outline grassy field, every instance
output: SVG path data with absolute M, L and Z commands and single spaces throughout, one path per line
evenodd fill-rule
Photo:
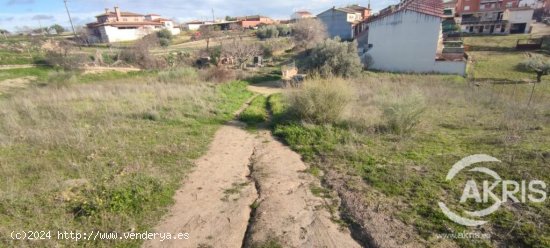
M 37 79 L 41 78 L 44 79 L 48 76 L 48 73 L 52 71 L 52 69 L 48 67 L 43 67 L 39 66 L 41 67 L 24 68 L 8 69 L 0 70 L 0 81 L 8 79 L 18 78 L 25 77 L 34 77 Z
M 438 208 L 438 201 L 444 201 L 454 207 L 465 207 L 458 202 L 464 186 L 458 182 L 447 183 L 444 178 L 452 165 L 462 158 L 474 154 L 488 154 L 501 159 L 504 163 L 486 165 L 508 180 L 528 180 L 537 179 L 550 182 L 550 176 L 547 172 L 550 159 L 550 94 L 550 84 L 546 83 L 539 86 L 533 106 L 527 107 L 531 86 L 526 84 L 472 86 L 462 78 L 449 76 L 407 75 L 380 73 L 367 73 L 361 78 L 349 80 L 355 94 L 347 110 L 338 122 L 331 124 L 312 124 L 294 120 L 291 113 L 287 113 L 289 104 L 282 95 L 270 96 L 269 104 L 274 114 L 274 133 L 282 138 L 315 167 L 321 167 L 324 171 L 350 176 L 345 188 L 361 193 L 366 206 L 384 205 L 383 211 L 393 218 L 397 218 L 413 228 L 425 245 L 437 245 L 437 234 L 467 231 L 475 231 L 490 234 L 493 240 L 460 239 L 452 240 L 462 247 L 492 247 L 502 243 L 510 247 L 550 247 L 550 204 L 507 204 L 496 214 L 491 216 L 490 224 L 480 229 L 468 229 L 447 219 Z M 408 116 L 416 110 L 420 110 L 419 123 L 410 132 L 396 133 L 391 126 L 408 121 L 400 119 Z M 466 174 L 456 181 L 464 183 L 470 174 Z M 475 203 L 467 202 L 466 207 L 479 208 Z
M 529 35 L 509 35 L 507 36 L 486 36 L 466 37 L 464 41 L 470 60 L 469 77 L 474 80 L 479 81 L 500 82 L 511 83 L 509 82 L 528 81 L 535 80 L 536 76 L 532 73 L 527 73 L 517 69 L 517 65 L 527 58 L 527 53 L 515 50 L 518 39 L 522 39 L 529 38 Z M 545 54 L 546 56 L 546 51 L 532 51 L 532 53 Z
M 56 240 L 35 242 L 15 241 L 8 238 L 11 230 L 60 230 L 120 232 L 149 230 L 161 217 L 166 206 L 171 203 L 173 194 L 194 160 L 201 155 L 218 126 L 232 117 L 233 113 L 251 96 L 243 82 L 215 85 L 204 83 L 189 83 L 183 79 L 168 83 L 155 82 L 154 77 L 138 77 L 133 79 L 70 85 L 61 87 L 46 86 L 38 88 L 30 88 L 11 97 L 0 100 L 0 220 L 0 246 L 24 247 L 83 246 L 83 243 Z M 139 245 L 140 241 L 87 241 L 84 246 L 103 247 L 123 247 Z

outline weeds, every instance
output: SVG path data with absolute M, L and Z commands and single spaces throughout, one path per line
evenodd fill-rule
M 320 124 L 328 124 L 335 123 L 340 120 L 341 114 L 351 101 L 351 90 L 347 82 L 342 79 L 334 78 L 329 79 L 317 79 L 306 81 L 302 90 L 291 93 L 288 97 L 290 111 L 300 119 L 309 122 Z

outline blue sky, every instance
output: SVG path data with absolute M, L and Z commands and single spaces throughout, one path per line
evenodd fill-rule
M 350 4 L 359 4 L 364 6 L 368 5 L 368 0 L 356 0 L 352 1 L 342 0 L 277 0 L 273 1 L 247 0 L 67 0 L 74 20 L 77 25 L 83 25 L 94 20 L 94 16 L 103 12 L 105 8 L 112 8 L 116 5 L 120 6 L 121 10 L 142 13 L 155 13 L 181 22 L 196 19 L 211 19 L 212 15 L 211 11 L 213 7 L 217 18 L 221 17 L 260 14 L 270 16 L 277 19 L 288 19 L 292 11 L 305 9 L 317 14 L 333 6 L 342 6 Z M 63 26 L 69 26 L 68 20 L 62 0 L 0 0 L 0 28 L 15 31 L 20 28 L 46 26 L 57 23 Z M 371 0 L 371 6 L 375 11 L 394 3 L 399 0 Z

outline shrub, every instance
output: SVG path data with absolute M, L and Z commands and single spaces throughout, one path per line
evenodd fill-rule
M 215 66 L 201 71 L 200 76 L 201 74 L 201 79 L 210 82 L 222 83 L 231 81 L 236 79 L 236 75 L 234 71 L 223 67 L 221 66 Z
M 395 101 L 388 103 L 383 106 L 383 116 L 386 121 L 387 129 L 389 131 L 400 136 L 411 133 L 411 132 L 420 122 L 422 115 L 426 109 L 426 105 L 423 97 L 419 94 L 413 94 L 403 98 L 395 99 Z
M 344 77 L 350 77 L 355 76 L 361 72 L 363 66 L 357 52 L 357 46 L 355 42 L 342 42 L 338 39 L 328 39 L 324 42 L 319 44 L 311 51 L 311 55 L 306 59 L 305 64 L 306 70 L 318 72 L 321 76 L 326 77 L 333 75 Z
M 47 85 L 58 89 L 69 87 L 69 86 L 78 83 L 77 74 L 73 72 L 61 71 L 53 71 L 55 72 L 50 72 L 47 77 Z
M 171 40 L 170 40 L 166 38 L 159 38 L 159 42 L 160 46 L 165 48 L 169 46 L 171 44 Z
M 325 124 L 336 123 L 340 118 L 343 111 L 351 101 L 351 92 L 350 87 L 347 82 L 339 78 L 331 78 L 329 79 L 317 79 L 309 80 L 305 82 L 302 90 L 290 94 L 287 98 L 291 113 L 302 120 L 319 124 Z
M 172 34 L 169 30 L 165 29 L 163 29 L 161 30 L 156 33 L 158 38 L 161 39 L 166 39 L 170 41 L 173 39 L 173 35 Z
M 276 26 L 270 25 L 266 25 L 268 26 L 263 26 L 258 29 L 256 33 L 257 37 L 261 39 L 274 38 L 280 37 L 279 36 L 279 30 Z
M 151 49 L 159 46 L 160 42 L 157 35 L 152 34 L 146 36 L 139 40 L 129 49 L 123 49 L 119 55 L 119 58 L 127 62 L 127 63 L 136 65 L 144 69 L 161 69 L 167 67 L 167 63 L 164 59 L 156 57 L 150 53 Z
M 172 70 L 163 71 L 159 72 L 157 77 L 159 82 L 168 83 L 182 83 L 186 84 L 199 82 L 198 81 L 199 77 L 197 72 L 195 69 L 188 67 L 179 67 L 181 68 L 170 69 Z
M 280 37 L 286 36 L 290 36 L 292 32 L 292 30 L 289 26 L 285 25 L 278 25 L 277 28 Z
M 46 64 L 56 68 L 60 68 L 64 70 L 75 70 L 79 69 L 87 64 L 91 60 L 88 56 L 84 54 L 65 54 L 61 52 L 51 51 L 46 52 L 45 60 Z

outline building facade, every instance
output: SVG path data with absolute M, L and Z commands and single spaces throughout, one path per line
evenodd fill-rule
M 119 7 L 115 7 L 113 11 L 106 9 L 104 14 L 96 16 L 97 22 L 87 24 L 88 33 L 91 35 L 96 37 L 99 42 L 107 43 L 137 40 L 151 33 L 165 29 L 170 31 L 174 35 L 180 34 L 180 29 L 174 26 L 173 20 L 165 19 L 156 14 L 149 14 L 145 15 L 129 12 L 122 12 Z
M 463 50 L 459 49 L 445 51 L 445 47 L 442 32 L 443 3 L 439 0 L 407 0 L 368 19 L 361 24 L 365 30 L 358 37 L 359 52 L 363 61 L 369 69 L 395 72 L 418 73 L 436 73 L 466 75 L 466 61 Z
M 520 0 L 458 0 L 456 4 L 456 16 L 462 32 L 466 33 L 481 34 L 499 34 L 522 33 L 528 33 L 530 30 L 534 10 L 530 7 L 520 7 Z M 525 18 L 529 11 L 531 16 L 529 18 Z
M 357 5 L 353 5 L 343 8 L 338 8 L 334 7 L 321 13 L 317 15 L 317 18 L 326 26 L 329 37 L 333 38 L 338 37 L 344 40 L 351 40 L 355 38 L 357 34 L 361 31 L 358 25 L 363 21 L 370 16 L 370 7 L 364 7 Z
M 296 11 L 298 12 L 294 12 L 291 16 L 291 20 L 294 21 L 302 19 L 312 18 L 316 17 L 308 11 Z

